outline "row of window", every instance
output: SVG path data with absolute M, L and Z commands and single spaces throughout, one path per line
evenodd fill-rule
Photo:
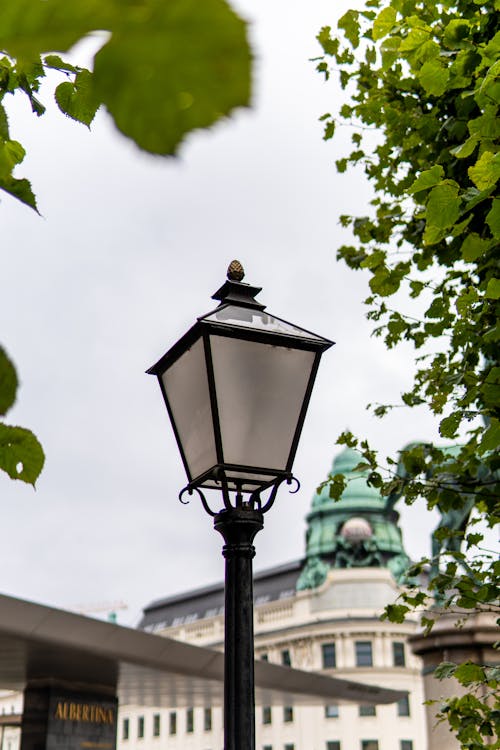
M 357 667 L 369 667 L 373 666 L 373 652 L 372 641 L 355 641 L 355 659 Z M 335 642 L 322 643 L 322 668 L 327 669 L 336 668 L 336 646 Z M 392 644 L 392 658 L 393 666 L 400 667 L 406 666 L 405 645 L 403 642 L 397 642 L 395 640 Z M 281 664 L 285 666 L 292 666 L 291 652 L 288 648 L 281 651 Z M 262 654 L 262 660 L 268 661 L 268 654 Z
M 408 695 L 397 702 L 397 716 L 410 717 L 410 709 Z M 376 706 L 370 705 L 358 705 L 358 713 L 360 717 L 365 717 L 376 716 Z M 339 718 L 340 712 L 338 704 L 325 705 L 325 718 Z M 272 709 L 268 706 L 262 707 L 262 724 L 267 725 L 272 724 Z M 293 722 L 293 707 L 283 707 L 283 719 L 284 723 Z
M 361 740 L 360 746 L 360 750 L 379 750 L 379 744 L 378 740 Z M 325 750 L 341 750 L 341 743 L 337 740 L 331 740 L 326 742 Z M 413 740 L 400 740 L 400 750 L 413 750 Z M 288 743 L 283 746 L 283 750 L 295 750 L 294 744 Z M 273 750 L 273 745 L 263 745 L 261 750 Z
M 410 710 L 409 697 L 405 696 L 396 703 L 398 717 L 399 716 L 406 717 L 410 717 Z M 360 717 L 376 716 L 376 706 L 370 705 L 358 705 L 358 713 Z M 340 713 L 338 704 L 333 704 L 325 706 L 325 718 L 339 718 Z
M 357 667 L 369 667 L 373 666 L 373 649 L 371 641 L 355 641 L 355 659 Z M 324 669 L 336 668 L 336 646 L 334 642 L 322 644 L 322 665 Z M 403 642 L 392 642 L 392 658 L 393 666 L 402 667 L 406 666 L 405 645 Z
M 403 717 L 410 717 L 409 697 L 405 696 L 397 702 L 397 715 Z M 194 733 L 194 708 L 188 708 L 185 715 L 185 733 Z M 168 714 L 168 735 L 176 735 L 178 727 L 177 712 L 173 711 Z M 335 704 L 325 705 L 325 719 L 339 718 L 340 714 L 339 706 Z M 203 714 L 203 729 L 208 732 L 212 730 L 212 708 L 205 708 Z M 376 707 L 371 705 L 359 705 L 358 712 L 360 717 L 376 716 Z M 161 714 L 153 714 L 152 737 L 159 737 L 161 733 Z M 268 725 L 272 724 L 272 708 L 265 705 L 262 709 L 262 725 Z M 292 706 L 284 706 L 283 711 L 283 723 L 289 723 L 294 721 L 294 712 Z M 137 719 L 137 738 L 142 739 L 145 735 L 145 717 L 140 715 Z M 122 739 L 127 741 L 130 737 L 130 719 L 124 717 L 122 727 Z M 402 748 L 402 750 L 411 750 L 411 748 Z
M 186 733 L 194 733 L 194 708 L 187 708 L 185 715 L 185 729 Z M 169 735 L 176 735 L 178 730 L 177 711 L 171 711 L 168 716 L 168 731 Z M 207 732 L 212 730 L 212 712 L 211 708 L 205 708 L 203 715 L 203 729 Z M 154 714 L 152 732 L 153 737 L 159 737 L 161 734 L 161 714 Z M 137 719 L 137 738 L 142 740 L 145 736 L 145 717 L 140 715 Z M 130 718 L 124 718 L 122 724 L 122 739 L 127 741 L 130 737 Z

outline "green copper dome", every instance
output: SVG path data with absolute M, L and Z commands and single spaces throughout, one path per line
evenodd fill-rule
M 329 568 L 362 567 L 388 567 L 396 579 L 400 580 L 410 561 L 404 550 L 400 529 L 398 525 L 399 514 L 387 505 L 387 500 L 378 490 L 367 483 L 368 471 L 354 471 L 355 467 L 363 461 L 361 455 L 353 449 L 347 448 L 334 458 L 330 475 L 341 474 L 345 476 L 347 485 L 340 500 L 336 501 L 330 498 L 328 484 L 314 495 L 311 510 L 306 518 L 308 526 L 306 537 L 306 563 L 298 582 L 298 588 L 313 588 L 324 581 Z
M 329 495 L 329 486 L 325 487 L 313 497 L 312 506 L 313 510 L 321 508 L 334 509 L 343 513 L 355 512 L 359 509 L 365 512 L 369 510 L 378 511 L 383 511 L 385 506 L 385 500 L 376 488 L 369 486 L 366 480 L 368 472 L 355 472 L 354 468 L 364 460 L 357 451 L 347 448 L 334 458 L 330 474 L 332 476 L 336 474 L 344 474 L 347 481 L 347 486 L 340 501 L 333 501 Z

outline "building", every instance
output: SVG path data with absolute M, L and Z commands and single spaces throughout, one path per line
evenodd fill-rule
M 409 650 L 407 640 L 416 630 L 416 622 L 411 621 L 398 625 L 379 620 L 385 605 L 396 600 L 409 560 L 404 550 L 396 512 L 366 480 L 366 473 L 354 471 L 360 460 L 356 452 L 346 448 L 333 462 L 332 473 L 345 473 L 349 482 L 339 503 L 330 499 L 328 485 L 315 495 L 307 519 L 306 553 L 303 559 L 260 573 L 254 578 L 256 658 L 349 679 L 408 691 L 408 697 L 395 704 L 381 706 L 352 704 L 320 706 L 284 706 L 260 705 L 256 707 L 256 734 L 258 750 L 427 750 L 426 724 L 420 659 Z M 162 706 L 152 710 L 124 705 L 120 711 L 118 746 L 121 750 L 176 750 L 221 750 L 223 746 L 222 710 L 209 706 L 179 710 Z M 222 649 L 224 633 L 223 612 L 223 583 L 154 602 L 145 608 L 140 628 L 186 642 Z

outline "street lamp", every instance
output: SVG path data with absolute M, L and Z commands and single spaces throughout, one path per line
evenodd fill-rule
M 252 540 L 263 525 L 263 515 L 273 504 L 279 487 L 283 482 L 299 484 L 292 474 L 292 466 L 321 355 L 333 342 L 269 314 L 255 298 L 261 289 L 242 282 L 244 274 L 240 263 L 234 260 L 230 265 L 225 283 L 212 297 L 221 303 L 216 309 L 200 317 L 194 325 L 147 373 L 157 375 L 188 478 L 188 484 L 180 494 L 181 501 L 196 491 L 206 511 L 214 518 L 214 527 L 224 537 L 225 577 L 225 648 L 224 715 L 225 750 L 254 750 L 254 663 L 252 559 L 255 553 Z M 212 509 L 203 490 L 218 490 L 223 502 Z

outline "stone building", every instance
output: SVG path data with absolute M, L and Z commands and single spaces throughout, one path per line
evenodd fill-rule
M 259 750 L 427 750 L 426 723 L 420 659 L 408 648 L 408 640 L 416 630 L 415 621 L 397 625 L 379 620 L 385 605 L 394 601 L 404 581 L 403 573 L 409 561 L 403 546 L 397 513 L 366 481 L 366 474 L 353 471 L 360 458 L 356 452 L 346 448 L 333 462 L 332 473 L 345 473 L 349 482 L 340 502 L 331 501 L 327 487 L 313 497 L 311 510 L 307 517 L 306 553 L 304 558 L 258 574 L 254 584 L 256 657 L 274 662 L 380 686 L 408 690 L 408 697 L 395 704 L 380 706 L 350 704 L 318 706 L 256 706 L 256 745 Z M 223 750 L 222 710 L 208 705 L 204 708 L 178 710 L 164 706 L 153 710 L 124 705 L 120 711 L 118 746 L 121 750 L 182 750 Z M 154 602 L 145 608 L 140 627 L 148 631 L 197 644 L 222 649 L 224 633 L 223 614 L 223 583 Z

